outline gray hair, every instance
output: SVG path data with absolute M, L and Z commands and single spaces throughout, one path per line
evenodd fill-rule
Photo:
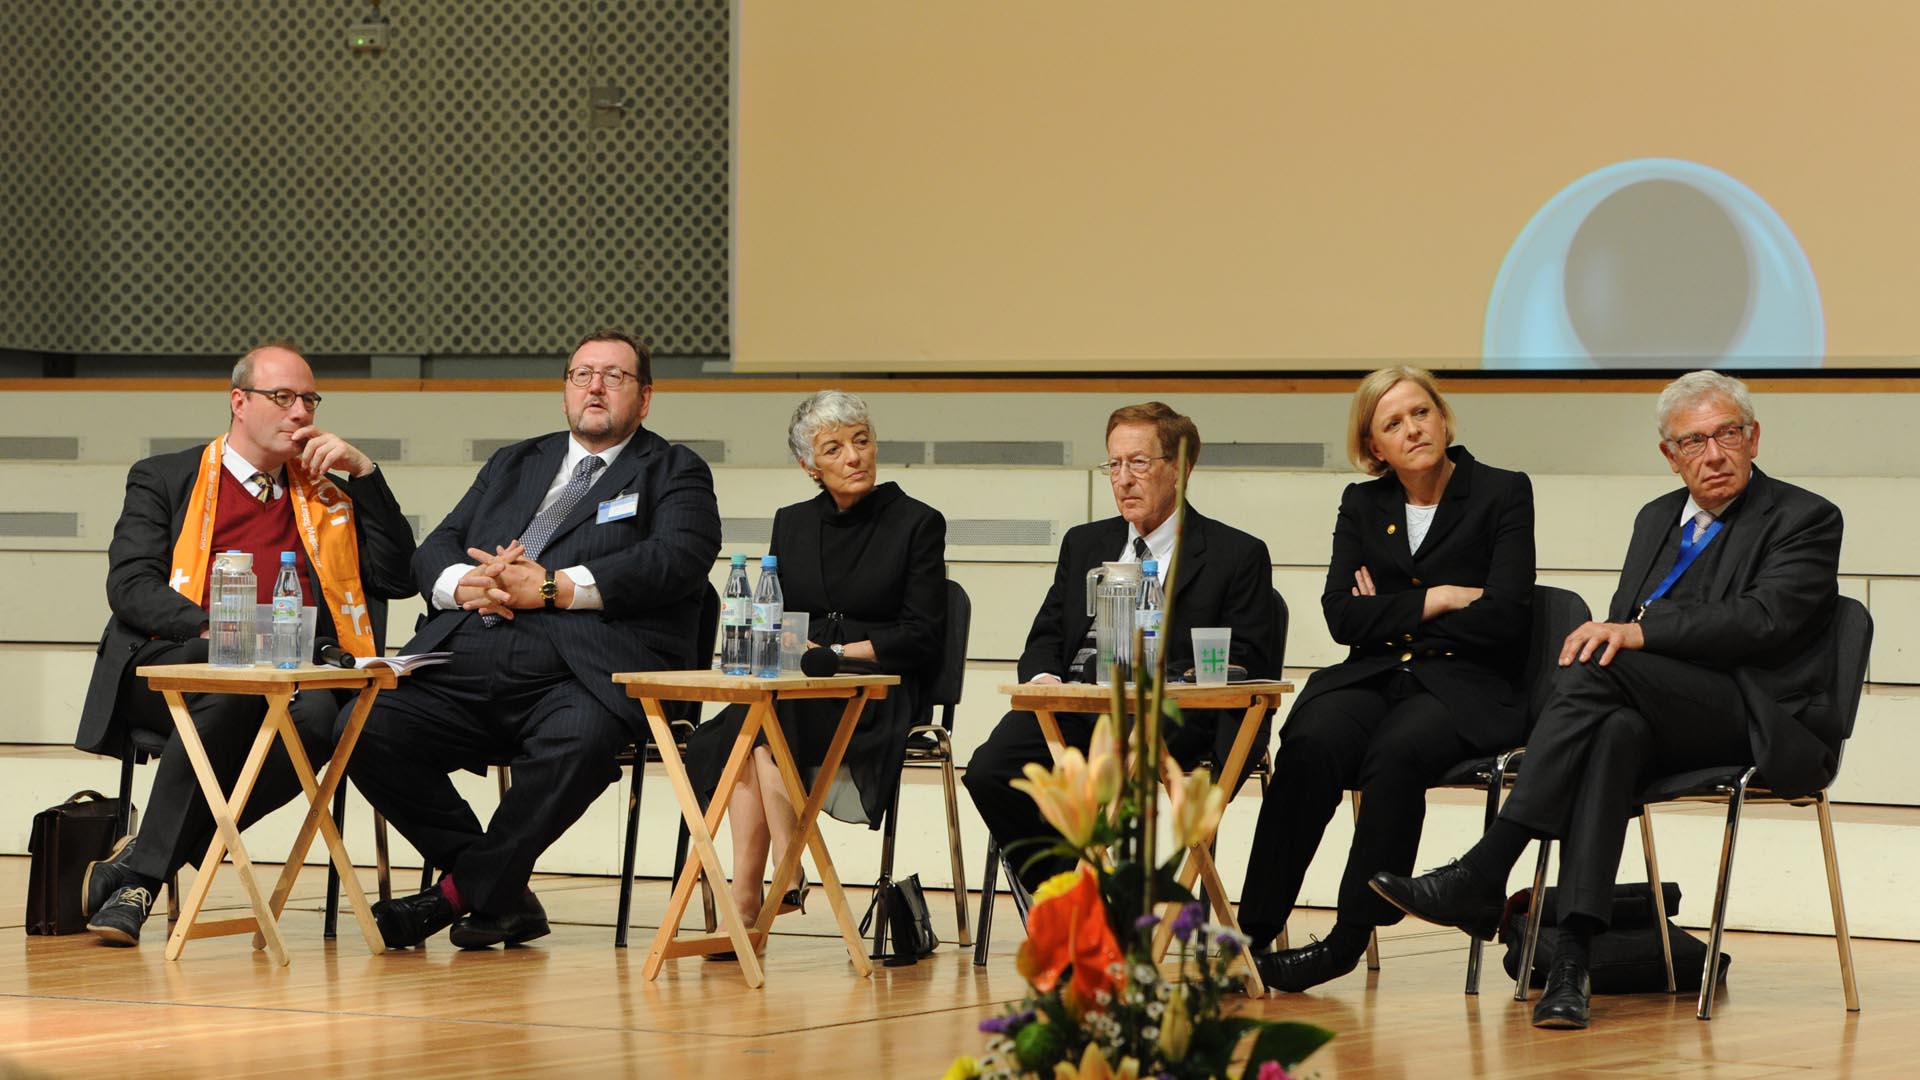
M 1678 377 L 1663 389 L 1657 401 L 1656 413 L 1661 439 L 1670 438 L 1669 422 L 1676 414 L 1714 399 L 1724 400 L 1738 411 L 1742 424 L 1751 425 L 1756 417 L 1748 387 L 1739 379 L 1712 370 L 1697 370 Z
M 866 402 L 859 396 L 845 391 L 831 389 L 820 391 L 803 400 L 794 411 L 789 430 L 789 447 L 795 458 L 809 468 L 815 467 L 813 441 L 820 431 L 832 427 L 851 427 L 865 425 L 872 436 L 877 439 Z

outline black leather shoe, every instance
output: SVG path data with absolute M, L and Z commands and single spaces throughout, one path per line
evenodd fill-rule
M 117 946 L 137 945 L 142 927 L 154 904 L 154 892 L 143 885 L 129 885 L 119 889 L 95 912 L 87 925 L 88 929 L 106 944 Z
M 374 903 L 372 911 L 387 949 L 402 949 L 417 946 L 429 937 L 452 924 L 457 917 L 455 910 L 436 884 L 420 893 Z
M 1373 875 L 1368 884 L 1374 891 L 1403 911 L 1429 922 L 1457 928 L 1483 940 L 1494 940 L 1504 902 L 1498 886 L 1490 884 L 1464 862 L 1452 861 L 1445 866 L 1416 877 L 1407 877 L 1382 871 Z
M 145 880 L 133 880 L 135 876 L 124 865 L 130 856 L 135 838 L 130 834 L 118 841 L 106 859 L 89 863 L 85 869 L 82 885 L 82 914 L 89 916 L 103 909 L 119 890 L 130 884 L 144 885 L 154 892 L 157 883 Z
M 1589 1027 L 1590 1005 L 1590 979 L 1588 969 L 1568 957 L 1563 956 L 1556 959 L 1547 976 L 1543 994 L 1533 1010 L 1532 1025 L 1539 1028 L 1580 1030 Z
M 497 944 L 517 945 L 550 934 L 549 921 L 542 905 L 530 890 L 523 894 L 521 905 L 512 912 L 497 914 L 474 911 L 459 919 L 449 932 L 450 942 L 461 949 L 485 949 Z
M 1262 981 L 1271 989 L 1298 993 L 1350 972 L 1357 966 L 1361 953 L 1347 954 L 1337 951 L 1329 942 L 1322 940 L 1303 947 L 1268 953 L 1255 957 L 1255 963 Z

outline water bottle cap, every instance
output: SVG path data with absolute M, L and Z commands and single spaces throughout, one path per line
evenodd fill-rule
M 1153 559 L 1143 560 L 1141 565 L 1143 572 L 1148 575 L 1157 575 L 1159 570 L 1158 561 Z
M 743 554 L 733 554 L 730 561 L 732 567 L 744 567 L 747 557 Z
M 769 554 L 762 557 L 761 562 L 762 569 L 777 569 L 777 556 Z
M 283 551 L 280 555 L 280 563 L 283 565 L 292 565 L 295 561 L 295 553 L 291 551 Z

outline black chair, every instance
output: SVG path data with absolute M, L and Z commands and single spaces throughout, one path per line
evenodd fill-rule
M 957 943 L 964 948 L 971 943 L 951 736 L 956 708 L 961 698 L 971 615 L 971 600 L 962 586 L 949 579 L 946 584 L 947 607 L 943 654 L 939 673 L 927 690 L 926 711 L 908 733 L 902 768 L 941 768 L 944 788 L 949 847 L 958 932 Z M 889 926 L 885 899 L 892 880 L 900 789 L 905 783 L 902 775 L 884 820 L 881 865 L 869 914 L 873 925 L 873 957 L 884 957 Z
M 1800 796 L 1776 796 L 1755 765 L 1732 765 L 1690 771 L 1657 778 L 1640 791 L 1641 835 L 1654 909 L 1654 926 L 1664 926 L 1665 913 L 1660 904 L 1661 884 L 1651 823 L 1651 806 L 1670 801 L 1725 803 L 1728 809 L 1696 1016 L 1703 1021 L 1710 1020 L 1742 806 L 1755 802 L 1816 808 L 1847 1012 L 1859 1012 L 1860 1006 L 1831 818 L 1828 787 Z M 1836 657 L 1829 699 L 1843 723 L 1841 751 L 1853 732 L 1864 684 L 1873 631 L 1872 617 L 1859 601 L 1843 596 L 1839 598 L 1828 633 Z M 1540 928 L 1529 910 L 1527 935 L 1515 989 L 1515 1000 L 1526 1001 Z M 1542 897 L 1550 840 L 1542 839 L 1531 898 Z M 1661 933 L 1668 993 L 1676 990 L 1670 941 Z
M 996 879 L 1003 869 L 1002 855 L 997 839 L 990 836 L 982 882 L 981 913 L 975 939 L 974 965 L 983 967 L 987 962 Z M 1274 588 L 1275 619 L 1269 645 L 1276 677 L 1284 671 L 1284 658 L 1290 618 L 1286 602 L 1278 590 Z M 1250 757 L 1245 779 L 1258 779 L 1263 799 L 1272 773 L 1272 761 L 1269 746 L 1262 744 Z M 1032 901 L 1010 862 L 1004 865 L 1006 882 L 1024 926 Z M 1209 755 L 1195 765 L 1217 769 L 1220 765 Z M 1204 884 L 1200 898 L 1205 903 Z
M 1590 608 L 1580 596 L 1568 590 L 1536 584 L 1532 591 L 1526 656 L 1521 673 L 1521 684 L 1527 688 L 1526 723 L 1529 730 L 1548 700 L 1560 648 L 1568 634 L 1590 618 Z M 1429 790 L 1447 788 L 1482 790 L 1486 792 L 1483 832 L 1495 823 L 1504 791 L 1515 781 L 1526 749 L 1521 746 L 1494 755 L 1474 757 L 1460 762 L 1430 786 Z M 1477 996 L 1485 944 L 1475 937 L 1471 942 L 1464 993 Z M 1366 959 L 1369 971 L 1379 971 L 1378 931 L 1370 936 Z M 1360 792 L 1350 792 L 1353 814 L 1357 818 L 1360 808 Z M 1284 932 L 1278 947 L 1287 947 Z

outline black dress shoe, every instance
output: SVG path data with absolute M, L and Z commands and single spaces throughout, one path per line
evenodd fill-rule
M 84 871 L 82 885 L 82 914 L 90 916 L 103 909 L 118 891 L 130 884 L 147 886 L 151 892 L 156 890 L 157 883 L 144 879 L 137 881 L 132 880 L 135 876 L 124 865 L 131 855 L 135 837 L 130 835 L 120 838 L 106 859 L 88 863 Z
M 1487 883 L 1479 874 L 1465 863 L 1453 861 L 1443 867 L 1417 877 L 1407 877 L 1382 871 L 1373 875 L 1368 884 L 1374 891 L 1403 911 L 1429 922 L 1460 929 L 1476 937 L 1490 941 L 1496 937 L 1504 900 L 1497 885 Z
M 449 932 L 450 942 L 461 949 L 483 949 L 499 944 L 515 945 L 545 936 L 551 931 L 543 906 L 530 890 L 523 894 L 521 905 L 512 912 L 497 914 L 475 911 L 459 919 Z
M 1571 958 L 1560 956 L 1549 970 L 1543 994 L 1533 1010 L 1532 1024 L 1537 1028 L 1585 1030 L 1589 1025 L 1590 1007 L 1590 979 L 1588 969 Z
M 1262 981 L 1271 989 L 1299 993 L 1354 970 L 1362 953 L 1348 953 L 1338 950 L 1327 941 L 1321 940 L 1303 947 L 1268 953 L 1255 957 L 1255 963 Z
M 371 909 L 387 949 L 401 949 L 417 946 L 429 937 L 452 924 L 457 917 L 456 911 L 436 884 L 419 893 L 375 903 Z

